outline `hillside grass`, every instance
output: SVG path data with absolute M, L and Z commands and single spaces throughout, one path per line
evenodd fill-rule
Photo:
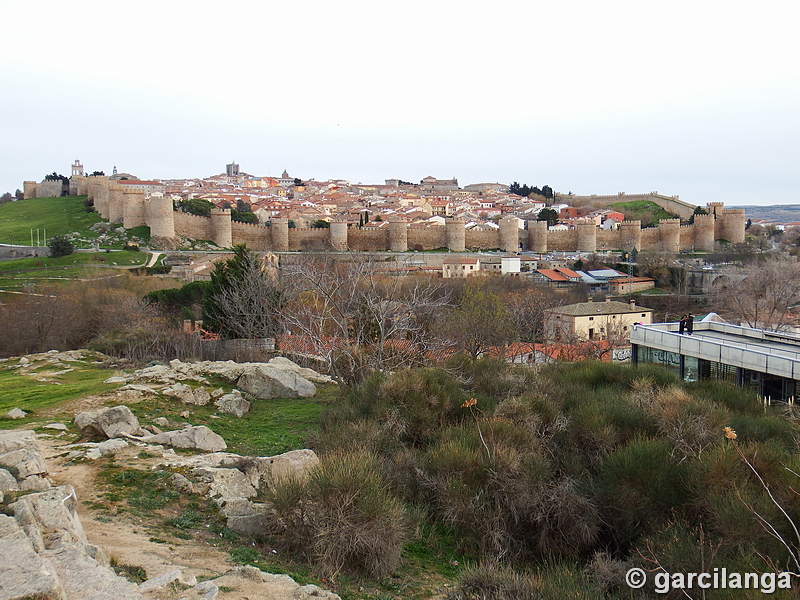
M 39 419 L 39 412 L 55 406 L 59 403 L 88 395 L 102 393 L 118 386 L 103 383 L 110 375 L 109 371 L 89 366 L 80 361 L 65 363 L 76 370 L 56 376 L 47 376 L 47 372 L 56 371 L 51 365 L 45 365 L 35 370 L 50 381 L 38 381 L 37 377 L 22 374 L 12 367 L 18 363 L 14 360 L 0 363 L 0 429 L 8 429 L 19 428 Z M 1 418 L 13 408 L 19 408 L 30 414 L 23 419 L 11 420 Z M 69 414 L 66 418 L 71 419 L 73 415 Z
M 77 232 L 85 247 L 91 246 L 86 241 L 92 242 L 100 237 L 101 233 L 90 229 L 91 226 L 104 221 L 96 211 L 87 212 L 84 203 L 86 196 L 65 196 L 67 197 L 37 198 L 17 201 L 0 205 L 0 244 L 23 245 L 37 244 L 37 228 L 39 232 L 39 245 L 46 246 L 45 233 L 48 240 L 56 235 L 65 235 Z M 123 238 L 130 239 L 134 237 L 147 241 L 150 236 L 149 226 L 141 226 L 128 230 Z M 100 243 L 101 247 L 120 249 L 125 244 L 118 239 L 112 242 Z M 33 230 L 33 240 L 31 240 L 31 230 Z
M 0 243 L 7 244 L 31 245 L 31 229 L 33 229 L 34 243 L 36 245 L 36 229 L 40 229 L 40 237 L 46 232 L 48 238 L 57 235 L 63 235 L 76 231 L 80 232 L 82 237 L 97 238 L 99 233 L 89 230 L 90 226 L 103 220 L 97 212 L 86 212 L 83 202 L 87 196 L 68 196 L 55 198 L 39 198 L 16 201 L 0 205 Z
M 115 251 L 113 252 L 79 252 L 66 256 L 54 258 L 44 256 L 7 261 L 0 261 L 0 291 L 29 291 L 35 287 L 39 288 L 77 280 L 87 280 L 113 277 L 119 274 L 119 269 L 145 265 L 150 255 L 144 252 Z
M 251 411 L 242 418 L 218 413 L 213 403 L 206 406 L 188 406 L 174 399 L 160 396 L 131 405 L 132 410 L 143 424 L 151 423 L 153 419 L 162 416 L 176 422 L 185 421 L 179 413 L 190 409 L 192 423 L 206 425 L 225 439 L 229 451 L 241 455 L 270 456 L 283 453 L 293 449 L 308 447 L 308 443 L 318 435 L 319 418 L 325 407 L 338 397 L 339 391 L 337 385 L 319 385 L 317 394 L 312 398 L 278 399 L 256 399 L 251 401 Z M 231 385 L 214 383 L 210 386 L 213 390 L 218 387 L 230 392 Z
M 660 219 L 666 219 L 677 218 L 677 216 L 669 212 L 654 202 L 645 200 L 638 201 L 620 202 L 609 204 L 609 207 L 623 213 L 627 220 L 642 220 L 642 227 L 657 226 Z

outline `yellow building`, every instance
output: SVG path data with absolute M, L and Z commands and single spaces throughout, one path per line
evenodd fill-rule
M 629 303 L 607 300 L 603 302 L 594 302 L 590 301 L 567 305 L 547 311 L 546 322 L 546 329 L 549 339 L 556 341 L 607 340 L 613 343 L 627 341 L 630 334 L 631 326 L 635 324 L 652 324 L 653 309 L 637 306 L 632 299 Z

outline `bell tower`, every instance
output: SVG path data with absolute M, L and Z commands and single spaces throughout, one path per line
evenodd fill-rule
M 84 168 L 80 161 L 76 159 L 71 168 L 71 177 L 84 177 Z

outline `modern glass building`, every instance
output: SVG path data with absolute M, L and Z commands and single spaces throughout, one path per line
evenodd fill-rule
M 678 333 L 679 323 L 661 323 L 634 326 L 631 331 L 632 359 L 633 364 L 659 364 L 674 371 L 684 380 L 714 379 L 727 381 L 754 390 L 761 396 L 776 400 L 793 400 L 800 390 L 800 335 L 767 331 L 716 322 L 695 322 L 692 335 Z

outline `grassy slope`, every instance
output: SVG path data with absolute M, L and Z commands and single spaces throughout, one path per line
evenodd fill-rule
M 83 237 L 96 238 L 98 234 L 87 229 L 92 225 L 102 220 L 96 212 L 87 213 L 83 204 L 84 196 L 71 196 L 56 198 L 40 198 L 17 201 L 0 205 L 0 243 L 27 245 L 31 243 L 30 229 L 34 229 L 34 245 L 36 241 L 36 229 L 41 229 L 40 236 L 46 229 L 47 236 L 62 235 L 75 231 L 80 231 Z
M 665 219 L 676 218 L 676 215 L 670 213 L 657 204 L 651 201 L 631 201 L 629 202 L 620 202 L 609 205 L 609 208 L 617 210 L 623 213 L 628 220 L 637 220 L 642 219 L 650 222 L 643 222 L 642 226 L 657 225 L 659 219 Z M 652 214 L 652 222 L 650 219 Z
M 102 383 L 110 375 L 108 371 L 92 367 L 87 367 L 85 363 L 78 362 L 68 363 L 71 367 L 77 367 L 74 371 L 50 378 L 55 382 L 40 382 L 34 377 L 19 374 L 16 370 L 10 367 L 17 364 L 14 360 L 0 364 L 0 415 L 0 429 L 20 428 L 38 419 L 37 412 L 54 406 L 59 403 L 87 395 L 104 392 L 117 386 Z M 8 420 L 1 417 L 16 406 L 29 413 L 26 418 L 19 420 Z M 41 369 L 42 375 L 54 369 L 48 366 Z M 67 420 L 74 415 L 68 415 Z
M 142 252 L 120 251 L 122 252 L 79 253 L 57 258 L 42 257 L 0 262 L 0 290 L 24 291 L 27 284 L 51 285 L 70 280 L 114 276 L 116 268 L 146 264 L 149 254 Z
M 116 463 L 112 456 L 96 461 L 103 475 L 98 481 L 98 491 L 106 490 L 103 502 L 90 503 L 85 509 L 97 520 L 112 520 L 121 512 L 129 512 L 137 516 L 143 529 L 156 536 L 150 539 L 168 544 L 173 538 L 186 539 L 195 538 L 229 550 L 232 562 L 256 565 L 268 572 L 288 573 L 301 583 L 312 582 L 327 588 L 335 587 L 344 600 L 389 600 L 430 598 L 445 583 L 451 584 L 463 559 L 441 528 L 426 527 L 404 551 L 404 565 L 395 575 L 380 581 L 342 575 L 334 587 L 331 581 L 320 580 L 302 557 L 287 553 L 269 553 L 227 530 L 212 503 L 198 496 L 178 494 L 166 481 L 166 473 L 134 465 Z M 314 398 L 254 400 L 251 412 L 242 418 L 216 413 L 214 405 L 203 407 L 183 404 L 178 400 L 161 396 L 127 404 L 144 426 L 157 417 L 164 416 L 174 421 L 206 425 L 226 439 L 229 453 L 266 456 L 308 446 L 319 435 L 319 417 L 325 408 L 340 397 L 337 385 L 320 385 Z M 0 428 L 39 428 L 52 421 L 63 421 L 78 441 L 77 431 L 70 421 L 76 411 L 74 399 L 115 389 L 120 384 L 103 384 L 104 380 L 116 373 L 85 361 L 69 363 L 76 371 L 51 377 L 60 384 L 38 382 L 34 377 L 21 375 L 15 367 L 19 362 L 12 360 L 0 362 Z M 14 406 L 31 413 L 23 420 L 6 420 L 1 417 Z M 211 380 L 209 387 L 231 390 L 230 384 Z M 180 417 L 180 413 L 189 410 L 189 419 Z M 39 371 L 53 370 L 50 364 Z M 106 405 L 119 404 L 110 398 Z

